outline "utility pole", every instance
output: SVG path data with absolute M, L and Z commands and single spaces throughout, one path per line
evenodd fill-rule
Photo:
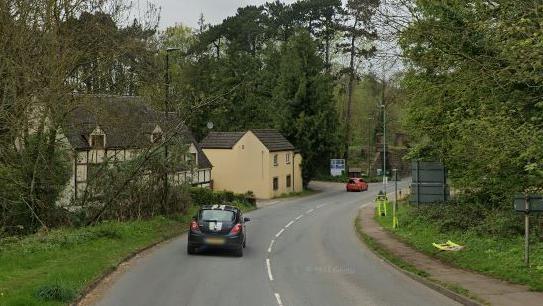
M 367 153 L 368 165 L 368 179 L 370 178 L 371 174 L 371 133 L 372 126 L 371 124 L 371 120 L 373 120 L 373 117 L 369 116 L 368 119 L 368 149 Z
M 393 228 L 397 228 L 398 226 L 397 212 L 398 194 L 398 188 L 397 184 L 398 180 L 397 169 L 395 168 L 392 170 L 394 174 L 395 188 L 395 197 L 393 207 Z
M 380 106 L 382 110 L 383 114 L 383 136 L 382 140 L 383 144 L 383 187 L 385 195 L 386 195 L 387 187 L 386 164 L 386 111 L 384 103 L 382 100 L 382 104 Z
M 385 97 L 385 92 L 386 84 L 383 76 L 382 85 L 382 92 L 381 103 L 380 107 L 382 108 L 383 116 L 383 140 L 382 138 L 383 146 L 383 186 L 385 195 L 386 197 L 387 183 L 386 162 L 386 118 Z
M 529 202 L 529 198 L 528 194 L 525 194 L 525 214 L 525 243 L 525 251 L 524 260 L 526 267 L 529 267 L 529 211 L 530 207 Z
M 180 48 L 166 48 L 165 67 L 165 108 L 164 112 L 165 122 L 163 128 L 167 131 L 169 112 L 169 104 L 170 86 L 169 63 L 169 52 L 180 50 Z M 164 163 L 165 163 L 164 175 L 163 184 L 164 182 L 163 191 L 164 192 L 163 199 L 164 208 L 168 207 L 167 206 L 169 185 L 168 180 L 168 140 L 164 134 L 162 138 L 164 142 L 164 155 L 165 159 Z

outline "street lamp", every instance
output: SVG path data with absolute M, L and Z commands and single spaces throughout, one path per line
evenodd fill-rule
M 386 169 L 386 112 L 384 102 L 383 100 L 380 106 L 381 110 L 382 108 L 383 116 L 383 136 L 382 140 L 383 144 L 383 183 L 384 193 L 386 197 L 387 182 Z
M 372 128 L 371 122 L 374 118 L 372 116 L 368 116 L 368 150 L 367 154 L 368 162 L 368 179 L 370 178 L 371 172 L 371 131 L 371 126 Z
M 169 100 L 170 86 L 169 63 L 169 53 L 173 51 L 177 51 L 181 48 L 166 47 L 165 70 L 165 108 L 164 112 L 165 120 L 165 128 L 169 124 L 168 120 L 169 110 Z M 168 190 L 169 186 L 168 181 L 168 162 L 167 164 L 168 156 L 168 139 L 165 137 L 162 138 L 165 139 L 164 148 L 165 163 L 164 180 L 164 208 L 167 208 Z
M 393 207 L 393 228 L 397 228 L 398 226 L 397 210 L 398 208 L 398 190 L 397 186 L 398 178 L 398 171 L 396 168 L 392 169 L 392 170 L 394 174 L 395 195 L 395 197 Z

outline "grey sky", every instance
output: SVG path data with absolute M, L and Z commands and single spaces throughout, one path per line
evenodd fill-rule
M 207 22 L 215 24 L 220 22 L 225 18 L 234 14 L 239 7 L 243 7 L 249 5 L 259 5 L 268 2 L 265 0 L 150 0 L 148 1 L 161 7 L 161 13 L 160 28 L 163 29 L 176 23 L 181 23 L 188 26 L 196 27 L 200 14 L 203 13 Z M 295 2 L 295 0 L 284 0 L 281 2 L 290 3 Z M 134 0 L 143 4 L 144 0 Z

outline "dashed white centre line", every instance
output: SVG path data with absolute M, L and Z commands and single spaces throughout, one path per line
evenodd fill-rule
M 279 237 L 284 231 L 286 229 L 282 228 L 275 236 L 275 237 Z
M 314 209 L 310 209 L 306 211 L 306 214 L 308 214 L 314 211 Z
M 269 253 L 271 253 L 271 251 L 275 241 L 273 238 L 270 243 L 269 247 L 267 251 Z
M 270 281 L 273 281 L 273 278 L 271 270 L 271 266 L 269 258 L 267 258 L 266 261 L 268 276 Z
M 294 222 L 295 221 L 291 221 L 286 225 L 285 225 L 284 229 L 285 227 L 285 229 L 291 226 Z
M 304 215 L 300 215 L 294 219 L 296 220 L 296 221 L 302 218 L 303 216 Z
M 277 302 L 279 306 L 283 306 L 283 305 L 280 295 L 277 293 L 275 293 L 275 295 Z

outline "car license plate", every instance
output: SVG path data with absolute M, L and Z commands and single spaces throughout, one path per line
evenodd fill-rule
M 225 240 L 222 238 L 208 238 L 205 240 L 207 244 L 212 245 L 221 245 L 225 243 Z

